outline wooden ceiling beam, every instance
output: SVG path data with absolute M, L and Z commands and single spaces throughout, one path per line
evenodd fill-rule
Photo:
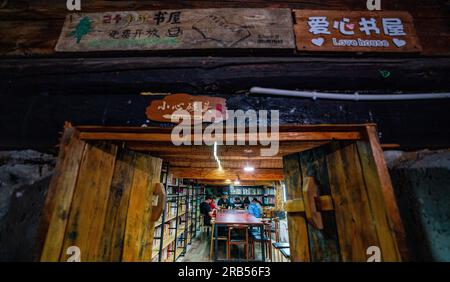
M 191 161 L 215 161 L 214 156 L 210 155 L 196 155 L 190 154 L 188 155 L 183 155 L 183 159 L 185 159 Z M 220 160 L 223 161 L 242 161 L 249 160 L 249 158 L 250 157 L 244 156 L 220 156 Z M 250 159 L 256 161 L 264 161 L 281 160 L 282 158 L 281 156 L 265 157 L 256 156 L 252 156 Z M 175 155 L 165 154 L 160 156 L 162 158 L 166 161 L 170 162 L 173 161 L 179 161 L 180 159 L 180 155 Z
M 252 158 L 242 160 L 221 160 L 221 164 L 223 168 L 235 168 L 242 169 L 248 164 L 256 168 L 283 168 L 283 163 L 281 158 L 270 160 L 256 160 Z M 195 160 L 189 159 L 182 157 L 184 158 L 173 159 L 169 160 L 163 159 L 169 162 L 171 166 L 178 167 L 187 167 L 210 168 L 212 169 L 217 168 L 217 162 L 214 160 Z
M 264 180 L 241 180 L 239 186 L 272 186 L 274 185 L 276 181 Z M 206 185 L 211 186 L 227 186 L 234 183 L 232 182 L 235 180 L 228 182 L 224 181 L 226 180 L 221 180 L 201 179 L 196 179 L 197 183 Z
M 173 176 L 177 178 L 200 179 L 207 179 L 224 180 L 228 179 L 233 180 L 237 179 L 239 177 L 240 180 L 282 180 L 284 177 L 282 169 L 257 169 L 253 172 L 249 173 L 243 172 L 242 169 L 222 169 L 220 172 L 216 167 L 215 169 L 209 168 L 200 168 L 178 167 L 170 167 L 170 172 Z
M 193 159 L 213 159 L 213 150 L 212 146 L 174 146 L 173 144 L 166 142 L 152 143 L 154 142 L 127 142 L 127 147 L 132 150 L 146 152 L 150 154 L 164 158 L 164 156 L 171 156 L 179 158 L 181 156 Z M 263 147 L 259 145 L 252 146 L 246 145 L 241 145 L 229 146 L 226 145 L 218 147 L 218 154 L 221 159 L 228 157 L 231 159 L 247 159 L 250 157 L 260 158 L 260 149 L 269 147 Z M 309 142 L 305 141 L 301 142 L 297 141 L 292 141 L 288 142 L 280 142 L 278 153 L 275 157 L 280 157 L 285 155 L 310 149 L 326 144 L 329 141 L 321 141 Z
M 80 139 L 85 140 L 125 141 L 134 141 L 157 142 L 171 142 L 172 138 L 171 134 L 163 133 L 146 133 L 98 132 L 80 132 Z M 337 131 L 335 132 L 279 132 L 278 139 L 280 142 L 285 141 L 320 141 L 343 140 L 361 140 L 362 136 L 360 132 L 356 131 L 342 132 Z M 242 134 L 223 134 L 223 142 L 232 141 L 236 144 L 236 140 L 245 140 L 246 143 L 251 142 L 270 141 L 273 139 L 266 137 L 261 138 L 257 133 L 246 133 Z M 204 136 L 192 134 L 192 142 L 197 139 L 210 142 L 214 142 L 217 138 L 204 138 Z
M 366 123 L 364 124 L 309 124 L 307 125 L 303 124 L 293 125 L 285 124 L 279 126 L 279 132 L 287 133 L 292 132 L 353 132 L 355 131 L 364 132 L 365 127 L 369 125 L 377 125 L 373 123 Z M 79 132 L 92 132 L 115 133 L 160 133 L 171 134 L 173 127 L 141 127 L 119 126 L 94 126 L 75 126 Z M 249 128 L 247 127 L 240 128 L 236 127 L 227 127 L 225 124 L 224 131 L 228 133 L 232 132 L 236 132 L 239 130 L 243 130 L 248 133 Z M 208 125 L 202 125 L 204 130 Z M 163 59 L 167 61 L 167 58 Z

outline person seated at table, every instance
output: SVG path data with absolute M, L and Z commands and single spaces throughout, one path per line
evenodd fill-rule
M 210 206 L 212 210 L 217 209 L 218 208 L 215 202 L 215 201 L 214 197 L 211 197 L 211 199 Z
M 234 207 L 238 209 L 244 208 L 243 207 L 243 203 L 240 198 L 241 197 L 236 197 L 234 200 Z
M 249 198 L 247 195 L 244 199 L 243 204 L 244 204 L 244 208 L 247 208 L 250 204 L 251 203 Z
M 211 205 L 212 197 L 209 195 L 208 194 L 205 198 L 205 199 L 200 205 L 200 212 L 204 217 L 204 225 L 207 226 L 211 226 L 211 218 L 213 217 L 214 211 L 215 210 L 211 209 Z
M 219 206 L 224 209 L 228 209 L 230 207 L 232 208 L 233 206 L 229 198 L 228 199 L 228 195 L 224 194 L 219 200 L 218 202 L 218 206 Z
M 210 206 L 213 212 L 213 217 L 215 217 L 217 213 L 217 211 L 221 208 L 217 206 L 214 197 L 212 197 L 211 201 Z
M 248 212 L 257 218 L 262 218 L 262 207 L 257 199 L 258 198 L 253 198 L 249 206 L 248 207 Z

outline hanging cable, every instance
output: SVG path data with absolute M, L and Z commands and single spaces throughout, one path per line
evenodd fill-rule
M 218 146 L 217 142 L 214 142 L 214 157 L 218 165 L 218 169 L 221 170 L 222 170 L 221 162 L 220 161 L 217 154 L 217 146 Z

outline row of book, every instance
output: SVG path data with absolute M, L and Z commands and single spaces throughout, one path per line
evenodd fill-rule
M 251 198 L 257 198 L 259 202 L 263 204 L 264 205 L 273 205 L 275 202 L 275 198 L 273 197 L 257 196 Z
M 229 191 L 230 195 L 275 195 L 275 188 L 271 187 L 235 187 L 231 186 Z
M 177 213 L 177 207 L 176 202 L 166 202 L 165 204 L 166 206 L 164 210 L 164 216 L 166 221 L 175 217 Z M 162 224 L 161 223 L 163 217 L 162 214 L 156 223 L 156 225 Z
M 256 194 L 255 196 L 251 196 L 251 199 L 255 198 L 263 205 L 274 205 L 275 203 L 275 197 L 262 196 L 258 196 Z
M 263 205 L 274 205 L 275 203 L 275 198 L 273 197 L 263 197 L 262 201 Z
M 162 255 L 161 256 L 161 262 L 173 262 L 173 258 L 174 254 L 173 250 L 175 249 L 175 241 L 172 241 L 168 246 L 161 251 Z M 157 262 L 159 261 L 159 257 L 158 256 L 154 256 L 152 259 L 152 262 Z
M 169 177 L 166 189 L 167 201 L 165 211 L 165 222 L 162 230 L 161 227 L 157 222 L 154 235 L 155 237 L 153 244 L 153 252 L 152 261 L 159 261 L 159 253 L 161 253 L 161 261 L 172 261 L 177 258 L 185 248 L 186 244 L 197 232 L 183 232 L 183 230 L 189 231 L 195 227 L 199 230 L 202 223 L 201 217 L 199 211 L 199 206 L 204 196 L 204 188 L 193 188 L 187 181 L 186 183 L 175 178 Z M 160 251 L 160 244 L 161 232 L 163 232 L 163 247 Z M 175 233 L 175 227 L 178 221 L 177 235 Z M 182 237 L 187 235 L 187 241 Z M 163 220 L 160 217 L 159 223 Z

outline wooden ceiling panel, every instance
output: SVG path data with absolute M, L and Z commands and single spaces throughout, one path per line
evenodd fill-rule
M 279 181 L 263 180 L 241 180 L 239 185 L 244 186 L 262 186 L 260 185 L 267 186 L 274 186 Z M 196 182 L 200 184 L 210 185 L 210 187 L 213 186 L 227 186 L 234 182 L 235 179 L 232 180 L 227 182 L 228 181 L 223 180 L 203 179 L 196 179 Z
M 220 170 L 211 168 L 201 168 L 179 167 L 170 167 L 170 171 L 174 177 L 178 178 L 199 179 L 203 179 L 224 180 L 228 179 L 233 180 L 238 178 L 241 180 L 282 180 L 284 177 L 282 169 L 258 169 L 251 173 L 247 173 L 240 169 L 224 169 Z
M 129 133 L 123 132 L 112 133 L 108 132 L 86 132 L 80 132 L 80 139 L 85 140 L 106 140 L 110 141 L 143 142 L 171 142 L 172 138 L 171 134 L 162 133 L 132 132 Z M 278 139 L 280 142 L 295 141 L 303 141 L 307 142 L 316 141 L 347 140 L 360 140 L 362 137 L 360 133 L 356 131 L 342 132 L 327 132 L 324 131 L 320 132 L 278 132 Z M 224 142 L 231 141 L 236 144 L 236 140 L 245 140 L 246 143 L 254 141 L 271 141 L 273 137 L 262 137 L 257 133 L 229 134 L 227 133 L 220 137 Z M 191 140 L 192 144 L 196 140 L 202 140 L 205 142 L 212 142 L 216 141 L 218 137 L 215 136 L 206 138 L 205 136 L 201 135 L 192 134 Z
M 150 142 L 128 142 L 127 145 L 129 149 L 137 151 L 144 151 L 157 156 L 163 157 L 166 155 L 174 156 L 173 155 L 196 159 L 200 156 L 213 159 L 213 146 L 187 146 L 183 145 L 179 146 L 175 146 L 171 143 L 167 142 L 160 142 L 156 143 Z M 218 154 L 220 158 L 225 157 L 234 157 L 237 159 L 247 159 L 250 157 L 260 157 L 260 150 L 263 148 L 270 148 L 267 146 L 264 147 L 259 145 L 252 146 L 246 145 L 234 145 L 236 146 L 218 145 Z M 288 142 L 280 142 L 277 157 L 281 157 L 292 153 L 299 152 L 314 148 L 328 143 L 328 141 L 315 141 L 311 142 L 301 141 L 292 141 Z
M 222 182 L 226 179 L 234 180 L 239 177 L 241 181 L 267 181 L 283 179 L 282 162 L 282 157 L 286 155 L 312 149 L 326 144 L 333 140 L 359 140 L 364 138 L 365 125 L 316 125 L 304 126 L 281 126 L 279 134 L 279 147 L 276 155 L 269 157 L 261 157 L 261 149 L 268 149 L 270 146 L 230 145 L 218 145 L 217 154 L 223 169 L 219 170 L 218 165 L 214 157 L 213 146 L 199 145 L 187 145 L 176 146 L 171 143 L 170 129 L 152 128 L 132 128 L 114 127 L 107 130 L 103 127 L 77 127 L 80 132 L 80 138 L 84 140 L 107 140 L 120 142 L 130 149 L 146 153 L 161 158 L 169 163 L 171 173 L 178 178 L 202 179 Z M 234 139 L 238 136 L 244 137 L 246 141 L 252 140 L 262 142 L 258 135 L 251 133 L 226 133 L 225 140 Z M 249 174 L 242 169 L 248 164 L 255 167 L 255 171 Z
M 282 158 L 271 159 L 265 160 L 257 160 L 251 158 L 246 160 L 221 160 L 221 164 L 223 168 L 241 168 L 241 169 L 247 165 L 257 168 L 282 168 L 283 166 L 282 162 Z M 216 168 L 219 166 L 215 160 L 195 160 L 183 158 L 179 158 L 177 159 L 171 159 L 169 162 L 172 166 L 177 167 L 186 167 L 209 168 Z

